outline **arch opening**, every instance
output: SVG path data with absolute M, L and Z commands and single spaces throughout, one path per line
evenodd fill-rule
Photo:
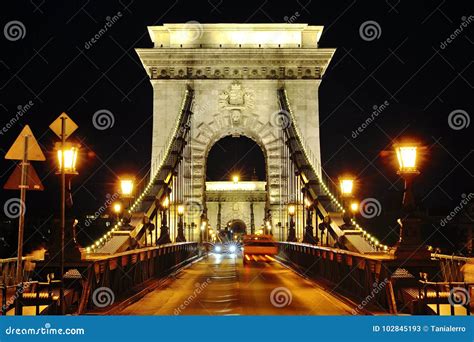
M 255 233 L 255 227 L 259 227 L 264 220 L 268 203 L 267 178 L 267 164 L 265 150 L 254 140 L 244 135 L 227 135 L 215 141 L 208 151 L 206 158 L 206 166 L 205 201 L 206 215 L 212 230 L 231 238 L 242 234 Z
M 206 173 L 206 181 L 232 181 L 234 176 L 238 176 L 239 181 L 266 181 L 266 165 L 264 152 L 261 146 L 252 139 L 246 136 L 241 135 L 237 136 L 228 135 L 216 141 L 212 146 L 207 154 Z

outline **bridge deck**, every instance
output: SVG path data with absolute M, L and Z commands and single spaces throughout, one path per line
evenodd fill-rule
M 243 267 L 241 258 L 234 258 L 210 254 L 208 257 L 184 270 L 159 288 L 151 292 L 136 302 L 120 311 L 113 313 L 121 315 L 171 315 L 175 314 L 188 315 L 351 315 L 352 307 L 320 286 L 299 276 L 292 271 L 275 262 L 269 263 L 255 262 Z M 276 305 L 272 304 L 271 297 L 272 291 L 280 287 L 280 298 L 275 293 L 273 297 Z M 288 299 L 288 295 L 292 297 L 288 305 L 283 305 Z M 283 306 L 279 307 L 280 302 Z

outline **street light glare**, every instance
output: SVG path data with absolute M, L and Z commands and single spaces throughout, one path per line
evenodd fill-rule
M 113 211 L 118 214 L 119 213 L 122 211 L 122 204 L 118 202 L 117 202 L 113 204 Z
M 294 215 L 295 213 L 296 208 L 295 207 L 294 205 L 290 205 L 288 208 L 288 212 L 290 216 Z
M 357 212 L 359 206 L 357 202 L 352 202 L 350 206 L 352 212 Z
M 166 196 L 162 203 L 163 208 L 168 208 L 169 206 L 169 198 L 167 197 Z
M 121 192 L 123 196 L 131 196 L 133 192 L 134 186 L 134 181 L 131 179 L 121 179 L 120 182 Z
M 353 189 L 354 180 L 349 178 L 344 178 L 340 180 L 340 186 L 342 195 L 347 196 L 348 196 L 352 195 Z
M 183 205 L 179 205 L 177 209 L 179 215 L 183 215 L 184 213 L 184 207 Z
M 412 146 L 406 145 L 408 146 L 397 146 L 395 147 L 399 164 L 399 172 L 412 172 L 416 171 L 417 153 L 417 146 Z
M 62 163 L 64 159 L 64 170 L 66 174 L 76 174 L 76 167 L 78 151 L 78 147 L 72 144 L 65 144 L 64 149 L 58 143 L 57 152 L 59 170 L 61 170 L 63 166 Z
M 234 175 L 233 177 L 233 181 L 234 183 L 238 183 L 239 181 L 239 176 L 238 175 Z

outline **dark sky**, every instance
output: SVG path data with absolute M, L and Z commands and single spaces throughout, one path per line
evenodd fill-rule
M 80 125 L 73 138 L 82 143 L 79 171 L 74 183 L 76 205 L 85 210 L 94 210 L 103 204 L 105 194 L 113 192 L 117 175 L 126 172 L 144 175 L 149 166 L 152 116 L 152 88 L 133 48 L 152 47 L 146 26 L 195 20 L 202 23 L 243 22 L 260 23 L 289 21 L 326 26 L 319 46 L 338 48 L 320 88 L 320 107 L 322 160 L 327 173 L 336 178 L 342 171 L 351 171 L 358 176 L 358 198 L 375 197 L 387 208 L 399 202 L 402 183 L 395 172 L 393 161 L 380 155 L 381 150 L 390 150 L 391 139 L 407 134 L 419 137 L 427 147 L 421 174 L 417 182 L 417 193 L 422 206 L 430 208 L 442 207 L 448 210 L 459 203 L 461 194 L 473 190 L 473 124 L 457 131 L 449 126 L 448 117 L 453 112 L 470 120 L 473 114 L 473 36 L 474 17 L 451 42 L 440 47 L 473 13 L 472 2 L 422 1 L 326 1 L 305 0 L 280 2 L 262 1 L 128 1 L 20 1 L 2 3 L 1 29 L 18 20 L 25 29 L 23 38 L 13 41 L 8 40 L 3 29 L 0 38 L 0 113 L 0 126 L 4 127 L 15 115 L 18 107 L 33 101 L 33 107 L 0 136 L 0 149 L 4 154 L 24 126 L 29 124 L 47 154 L 48 161 L 34 164 L 47 189 L 42 193 L 28 194 L 28 207 L 31 212 L 49 213 L 58 206 L 58 180 L 52 171 L 55 165 L 51 153 L 56 138 L 48 129 L 49 124 L 64 110 Z M 115 117 L 113 127 L 98 131 L 91 122 L 95 112 L 106 109 Z M 86 49 L 85 45 L 106 22 L 106 17 L 119 13 L 123 15 L 98 42 Z M 386 101 L 390 104 L 356 139 L 352 132 L 363 123 L 374 109 Z M 359 28 L 368 21 L 375 21 L 379 28 L 379 37 L 369 41 L 362 39 Z M 0 164 L 0 180 L 3 185 L 15 163 L 1 159 Z M 2 190 L 1 204 L 18 193 Z

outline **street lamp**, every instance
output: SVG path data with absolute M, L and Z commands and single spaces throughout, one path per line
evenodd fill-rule
M 343 197 L 351 197 L 353 192 L 354 184 L 354 180 L 352 177 L 346 176 L 345 177 L 341 177 L 339 180 L 341 193 Z
M 416 213 L 416 205 L 413 193 L 413 182 L 415 177 L 420 174 L 417 166 L 419 146 L 417 143 L 411 141 L 395 144 L 394 147 L 398 162 L 398 168 L 397 172 L 404 180 L 404 191 L 402 203 L 402 217 L 399 221 L 400 227 L 400 237 L 395 247 L 395 256 L 400 259 L 429 259 L 431 255 L 428 249 L 422 247 L 421 226 L 422 221 Z
M 58 170 L 56 174 L 61 174 L 63 167 L 64 162 L 64 173 L 67 175 L 77 175 L 76 167 L 79 147 L 81 147 L 77 144 L 68 142 L 65 142 L 63 148 L 62 143 L 56 143 L 55 147 L 56 147 L 58 162 Z
M 176 238 L 176 242 L 186 242 L 186 239 L 184 233 L 184 228 L 183 217 L 185 209 L 183 205 L 178 205 L 177 210 L 179 220 L 178 221 L 178 233 Z
M 133 177 L 127 176 L 121 176 L 119 179 L 119 193 L 121 198 L 124 199 L 128 200 L 127 209 L 130 208 L 131 204 L 131 200 L 132 200 L 134 196 L 135 186 L 135 180 Z
M 414 178 L 420 173 L 417 168 L 417 154 L 418 146 L 413 143 L 405 143 L 403 144 L 395 144 L 394 146 L 396 153 L 399 166 L 397 173 L 403 178 L 405 182 L 405 186 L 403 200 L 403 205 L 405 210 L 409 211 L 413 210 L 415 206 L 415 202 L 414 197 L 412 191 L 412 186 Z
M 296 233 L 294 218 L 296 212 L 296 208 L 294 204 L 289 204 L 288 207 L 289 223 L 288 236 L 287 241 L 290 242 L 297 242 Z
M 239 176 L 238 175 L 234 175 L 233 177 L 233 181 L 234 183 L 238 183 L 239 181 Z
M 358 207 L 357 203 L 350 201 L 353 199 L 354 185 L 355 181 L 353 176 L 346 175 L 339 178 L 340 190 L 342 197 L 343 206 L 345 211 L 343 217 L 344 225 L 341 227 L 344 229 L 350 230 L 354 229 L 353 223 L 353 219 Z
M 167 195 L 161 202 L 159 206 L 160 206 L 162 218 L 161 219 L 160 236 L 157 242 L 157 244 L 164 244 L 171 243 L 171 240 L 169 234 L 169 229 L 167 225 L 167 211 L 169 207 L 169 199 Z
M 120 214 L 122 213 L 123 207 L 122 203 L 120 202 L 115 202 L 112 207 L 113 211 L 116 214 L 117 220 L 118 223 L 120 220 Z
M 203 243 L 204 237 L 204 232 L 206 228 L 207 224 L 206 221 L 203 221 L 201 225 L 200 232 L 200 242 Z
M 119 179 L 120 187 L 120 195 L 124 198 L 131 198 L 133 197 L 134 187 L 134 179 L 130 177 L 123 177 Z
M 62 141 L 55 144 L 58 161 L 58 170 L 56 174 L 61 176 L 61 217 L 60 262 L 61 285 L 60 290 L 60 308 L 61 314 L 65 314 L 66 309 L 65 305 L 64 286 L 64 273 L 66 249 L 68 249 L 67 254 L 76 259 L 80 259 L 81 255 L 76 244 L 71 245 L 69 244 L 65 245 L 65 240 L 70 241 L 76 241 L 75 239 L 74 232 L 68 230 L 66 233 L 66 203 L 70 208 L 72 205 L 71 178 L 79 173 L 76 170 L 76 166 L 78 158 L 78 151 L 80 146 L 81 145 L 69 142 L 65 142 L 64 135 Z
M 305 208 L 307 213 L 306 218 L 306 222 L 305 233 L 303 237 L 303 242 L 313 244 L 317 243 L 316 239 L 314 238 L 313 231 L 312 220 L 313 210 L 313 204 L 311 200 L 307 197 L 306 196 L 304 200 Z

